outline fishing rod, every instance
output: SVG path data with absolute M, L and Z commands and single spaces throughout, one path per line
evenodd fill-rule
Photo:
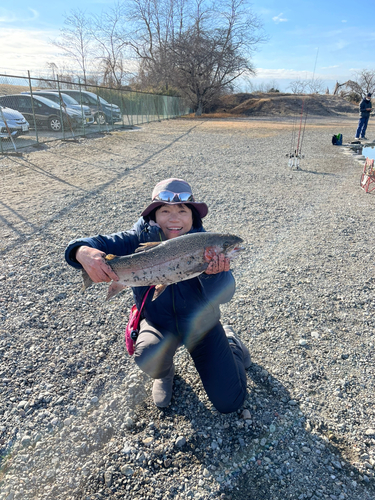
M 304 158 L 304 156 L 302 153 L 302 147 L 304 139 L 307 119 L 308 113 L 308 100 L 305 106 L 305 100 L 306 96 L 304 94 L 302 101 L 301 109 L 299 130 L 298 135 L 297 144 L 296 148 L 292 148 L 295 143 L 295 136 L 296 134 L 294 125 L 292 133 L 292 141 L 290 150 L 293 151 L 289 155 L 289 160 L 288 164 L 291 169 L 300 170 L 300 160 Z M 316 67 L 319 49 L 318 47 L 315 61 L 312 82 L 314 81 Z M 303 116 L 305 116 L 304 122 L 303 129 L 302 128 Z
M 303 97 L 302 102 L 300 120 L 299 130 L 298 133 L 297 145 L 293 152 L 289 154 L 289 160 L 288 164 L 291 169 L 296 170 L 300 170 L 300 160 L 304 157 L 302 154 L 302 145 L 301 134 L 302 124 L 304 109 L 304 105 L 305 97 Z M 295 129 L 292 135 L 292 136 L 296 136 L 296 134 Z M 293 141 L 293 144 L 295 144 L 295 141 Z

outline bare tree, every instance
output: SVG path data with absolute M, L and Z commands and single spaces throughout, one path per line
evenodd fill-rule
M 121 88 L 127 81 L 131 73 L 127 68 L 127 64 L 125 55 L 125 51 L 128 44 L 127 30 L 125 25 L 126 19 L 124 5 L 116 4 L 115 7 L 108 12 L 103 12 L 101 16 L 94 18 L 91 30 L 92 36 L 96 43 L 99 52 L 98 57 L 101 62 L 103 74 L 102 79 L 104 84 L 110 87 Z
M 130 16 L 133 27 L 133 32 L 129 43 L 140 63 L 139 82 L 144 86 L 151 86 L 169 91 L 170 80 L 174 70 L 174 62 L 170 52 L 173 48 L 175 39 L 182 33 L 188 18 L 188 0 L 132 0 L 132 6 Z
M 307 80 L 307 89 L 308 89 L 310 93 L 315 94 L 323 93 L 325 89 L 324 88 L 324 84 L 322 80 L 318 78 L 314 78 Z
M 231 0 L 227 3 L 218 1 L 213 7 L 207 0 L 133 0 L 132 18 L 134 23 L 134 34 L 130 44 L 141 61 L 140 75 L 144 84 L 166 89 L 172 86 L 189 99 L 198 116 L 224 89 L 230 88 L 234 81 L 245 72 L 254 72 L 250 59 L 252 52 L 258 44 L 266 39 L 262 32 L 260 20 L 249 10 L 246 0 Z
M 304 94 L 307 88 L 307 82 L 306 80 L 302 80 L 298 78 L 295 80 L 291 81 L 288 87 L 294 94 Z
M 280 92 L 279 86 L 276 80 L 274 79 L 272 80 L 263 82 L 254 80 L 252 81 L 246 81 L 247 85 L 249 89 L 249 92 L 264 93 L 275 93 Z
M 349 80 L 341 84 L 337 80 L 333 94 L 344 98 L 350 101 L 350 102 L 354 102 L 358 103 L 366 93 L 362 88 L 359 83 L 353 80 Z
M 52 79 L 55 80 L 56 75 L 58 71 L 58 69 L 57 65 L 53 62 L 49 62 L 48 64 L 47 62 L 47 68 L 52 71 Z
M 375 70 L 362 69 L 361 71 L 354 73 L 354 77 L 353 79 L 356 84 L 352 90 L 358 92 L 363 99 L 368 93 L 375 93 Z
M 92 38 L 89 18 L 85 18 L 85 13 L 79 10 L 71 11 L 71 14 L 65 18 L 64 22 L 65 26 L 60 30 L 61 34 L 60 39 L 52 42 L 56 47 L 58 47 L 79 66 L 83 76 L 83 80 L 86 85 L 87 81 L 87 68 L 92 46 Z
M 279 86 L 276 80 L 274 78 L 273 80 L 266 84 L 266 92 L 273 93 L 281 92 L 280 91 Z

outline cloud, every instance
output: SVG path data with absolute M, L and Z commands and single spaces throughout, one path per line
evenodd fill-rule
M 32 78 L 40 77 L 47 72 L 47 64 L 53 62 L 60 68 L 68 68 L 73 71 L 79 71 L 71 60 L 59 49 L 50 42 L 59 36 L 59 30 L 18 29 L 7 28 L 0 30 L 0 46 L 2 50 L 0 64 L 0 74 L 4 74 L 17 76 L 24 76 L 29 69 Z M 126 60 L 128 70 L 133 72 L 137 71 L 137 66 L 135 62 L 131 60 Z
M 2 49 L 0 72 L 8 71 L 14 71 L 16 72 L 29 70 L 34 71 L 38 71 L 44 68 L 47 62 L 52 60 L 57 62 L 59 58 L 56 47 L 51 44 L 49 40 L 56 38 L 58 32 L 53 31 L 25 30 L 19 29 L 7 28 L 0 30 L 0 45 Z
M 256 73 L 256 78 L 269 79 L 295 79 L 299 78 L 302 79 L 311 78 L 312 72 L 306 71 L 301 71 L 290 69 L 277 69 L 257 68 Z
M 34 9 L 30 8 L 26 9 L 30 12 L 31 12 L 31 16 L 26 15 L 22 17 L 18 16 L 13 12 L 15 11 L 4 9 L 5 8 L 0 8 L 0 23 L 8 24 L 15 23 L 22 23 L 26 22 L 34 21 L 39 18 L 39 13 Z
M 314 75 L 313 71 L 307 70 L 281 69 L 271 69 L 258 67 L 256 71 L 256 75 L 255 78 L 251 78 L 252 80 L 259 79 L 267 81 L 272 80 L 294 80 L 298 79 L 303 80 L 307 80 L 312 78 L 324 80 L 335 79 L 339 79 L 346 76 L 339 73 L 334 72 L 335 68 L 336 67 L 332 67 L 333 72 L 326 73 L 322 73 L 316 72 Z
M 289 21 L 285 18 L 282 18 L 283 14 L 284 13 L 281 13 L 277 16 L 275 16 L 271 19 L 276 23 L 285 22 Z
M 347 23 L 347 20 L 343 20 L 340 22 L 344 23 Z
M 347 40 L 340 39 L 342 40 L 338 40 L 334 43 L 334 47 L 338 50 L 341 50 L 345 48 L 350 45 L 350 42 Z

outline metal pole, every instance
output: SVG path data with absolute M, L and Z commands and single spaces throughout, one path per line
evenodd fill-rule
M 32 88 L 31 83 L 30 73 L 28 70 L 28 76 L 30 92 L 31 106 L 32 106 L 33 118 L 35 130 L 36 138 L 36 142 L 39 143 L 38 134 L 36 122 L 35 112 L 34 105 Z
M 64 103 L 63 102 L 60 89 L 59 79 L 59 75 L 57 75 L 57 83 L 59 99 L 60 109 L 60 116 L 62 129 L 63 135 L 63 140 L 65 140 L 65 132 L 64 125 L 63 112 L 62 108 Z M 73 134 L 72 127 L 70 127 L 73 135 L 73 137 L 74 139 L 74 134 Z M 68 123 L 69 121 L 69 117 L 67 113 L 66 113 L 68 117 Z

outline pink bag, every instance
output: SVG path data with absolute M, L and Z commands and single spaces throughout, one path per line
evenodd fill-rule
M 126 347 L 129 354 L 131 357 L 134 353 L 135 344 L 138 336 L 140 319 L 142 309 L 147 298 L 148 294 L 153 287 L 150 287 L 147 291 L 142 302 L 140 310 L 138 310 L 136 305 L 132 306 L 125 332 L 125 337 Z

